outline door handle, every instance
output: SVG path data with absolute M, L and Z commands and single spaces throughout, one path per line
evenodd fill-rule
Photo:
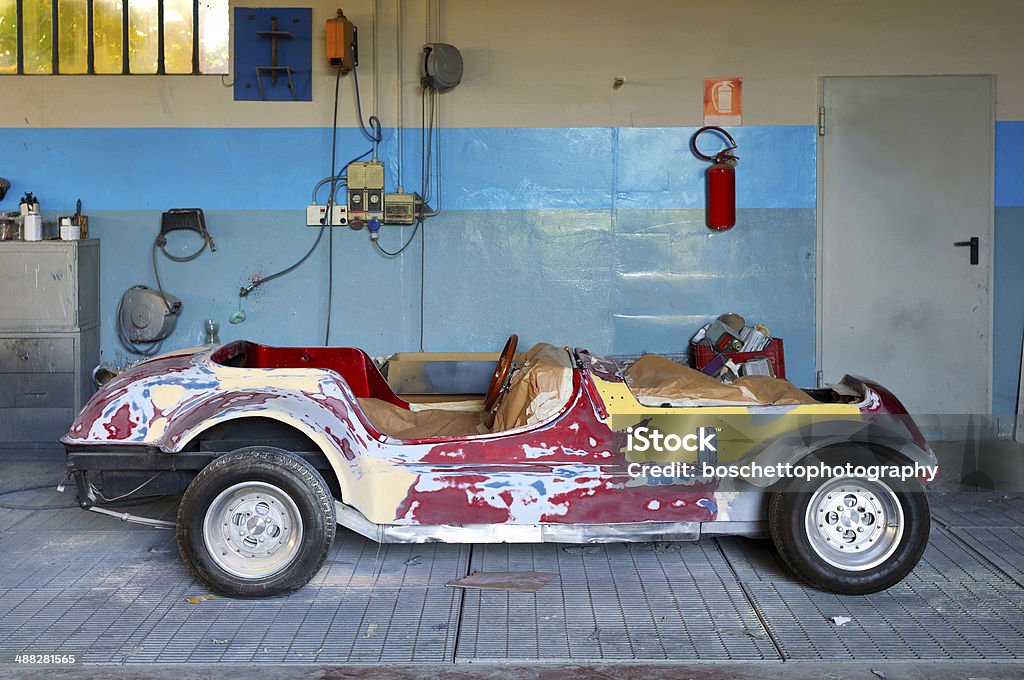
M 953 244 L 956 247 L 970 247 L 970 261 L 971 265 L 979 265 L 979 237 L 973 237 L 967 241 L 960 241 Z

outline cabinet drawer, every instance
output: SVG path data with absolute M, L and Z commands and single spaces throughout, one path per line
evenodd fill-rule
M 4 293 L 0 298 L 0 323 L 5 329 L 18 331 L 69 330 L 93 323 L 98 319 L 99 259 L 99 241 L 51 241 L 34 242 L 12 241 L 0 243 L 0 288 Z
M 70 373 L 74 371 L 74 341 L 70 338 L 0 338 L 0 373 Z
M 69 430 L 75 415 L 74 409 L 44 408 L 0 408 L 0 442 L 41 442 L 54 443 Z
M 72 408 L 74 404 L 74 373 L 0 373 L 0 408 Z

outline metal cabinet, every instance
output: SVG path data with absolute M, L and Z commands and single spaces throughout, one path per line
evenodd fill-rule
M 100 247 L 98 238 L 78 241 L 0 242 L 0 446 L 50 446 L 67 431 L 75 415 L 92 393 L 91 371 L 99 361 L 99 281 Z

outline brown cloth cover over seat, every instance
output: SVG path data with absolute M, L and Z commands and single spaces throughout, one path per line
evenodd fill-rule
M 501 431 L 532 424 L 545 420 L 560 411 L 572 397 L 573 375 L 571 362 L 567 350 L 545 343 L 538 343 L 524 355 L 522 368 L 513 374 L 508 392 L 504 395 L 494 416 L 493 428 L 489 430 L 485 423 L 488 414 L 478 411 L 415 407 L 411 410 L 375 398 L 359 398 L 358 402 L 370 420 L 379 431 L 389 436 L 404 440 L 434 437 L 456 437 Z
M 379 431 L 389 436 L 404 440 L 434 437 L 452 437 L 481 434 L 487 432 L 486 428 L 481 429 L 481 411 L 461 411 L 437 409 L 415 410 L 408 410 L 385 401 L 373 398 L 359 398 L 358 402 L 369 419 Z
M 675 406 L 745 405 L 752 404 L 775 405 L 814 404 L 818 402 L 786 380 L 767 376 L 745 376 L 730 384 L 724 383 L 710 376 L 657 355 L 644 355 L 625 370 L 626 384 L 642 404 L 651 405 L 667 402 Z
M 759 403 L 769 405 L 786 405 L 815 404 L 819 402 L 787 380 L 765 375 L 751 375 L 741 377 L 732 383 L 754 395 Z
M 501 400 L 494 419 L 492 431 L 501 431 L 532 424 L 545 420 L 559 412 L 569 401 L 573 393 L 573 370 L 569 355 L 566 350 L 547 343 L 538 343 L 525 354 L 523 367 L 513 373 L 508 391 Z

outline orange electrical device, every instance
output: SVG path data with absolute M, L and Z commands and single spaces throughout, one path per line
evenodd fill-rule
M 357 64 L 356 37 L 356 30 L 354 26 L 345 16 L 340 7 L 337 11 L 337 17 L 326 20 L 326 52 L 329 63 L 343 72 L 350 72 Z

